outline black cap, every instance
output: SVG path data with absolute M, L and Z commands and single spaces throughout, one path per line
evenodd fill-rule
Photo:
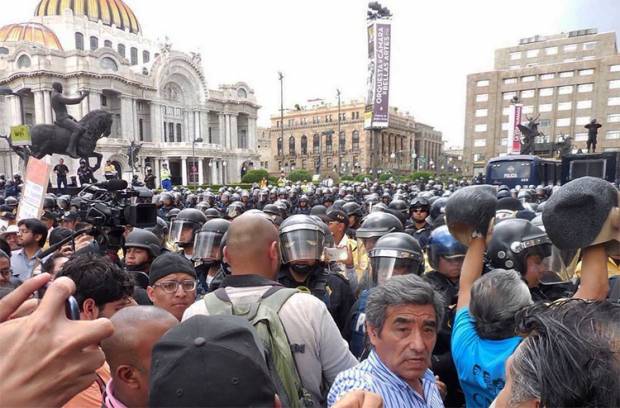
M 327 214 L 326 214 L 330 221 L 336 221 L 345 224 L 345 226 L 348 226 L 348 218 L 343 210 L 335 209 L 327 212 Z
M 149 275 L 149 284 L 153 285 L 160 279 L 171 274 L 178 273 L 184 273 L 196 278 L 196 273 L 194 267 L 188 259 L 181 255 L 174 253 L 168 252 L 159 256 L 152 262 Z
M 227 315 L 209 316 L 197 315 L 169 330 L 153 347 L 150 384 L 149 407 L 180 407 L 273 406 L 276 391 L 265 360 L 265 352 L 255 330 L 245 318 Z
M 41 216 L 40 219 L 43 220 L 51 220 L 56 221 L 56 215 L 52 212 L 48 210 L 45 210 Z
M 65 221 L 75 221 L 78 219 L 78 215 L 77 212 L 71 211 L 66 211 L 62 216 L 62 220 Z
M 72 235 L 72 231 L 66 228 L 60 227 L 59 227 L 52 229 L 52 230 L 49 235 L 49 245 L 52 246 L 65 239 Z

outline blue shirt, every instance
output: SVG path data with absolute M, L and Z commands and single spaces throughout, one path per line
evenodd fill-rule
M 12 252 L 10 261 L 11 265 L 12 273 L 13 277 L 23 282 L 31 277 L 33 270 L 37 264 L 36 256 L 40 253 L 39 249 L 32 258 L 28 259 L 23 249 L 19 249 Z M 40 261 L 44 263 L 44 260 Z
M 467 407 L 488 407 L 505 385 L 505 362 L 512 354 L 521 341 L 521 337 L 512 337 L 501 340 L 494 340 L 482 339 L 477 333 L 472 319 L 467 308 L 461 308 L 456 314 L 453 327 L 451 344 L 452 356 L 462 389 L 465 395 Z
M 424 392 L 424 397 L 416 392 L 413 388 L 384 365 L 374 350 L 372 350 L 367 360 L 350 369 L 341 372 L 336 378 L 328 395 L 328 407 L 332 406 L 347 393 L 354 390 L 364 390 L 376 393 L 382 397 L 385 408 L 420 407 L 444 407 L 432 370 L 427 370 L 421 380 Z

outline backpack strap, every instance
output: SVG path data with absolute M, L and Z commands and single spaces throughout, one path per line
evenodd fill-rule
M 265 292 L 260 303 L 271 309 L 276 313 L 278 313 L 286 301 L 293 295 L 300 292 L 297 289 L 287 288 L 277 286 L 273 286 Z
M 233 308 L 232 303 L 226 292 L 224 288 L 220 288 L 215 291 L 204 296 L 204 301 L 209 315 L 220 315 L 222 314 L 233 315 Z

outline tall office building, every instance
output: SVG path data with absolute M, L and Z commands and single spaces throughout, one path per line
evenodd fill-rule
M 516 46 L 495 50 L 495 66 L 493 71 L 470 74 L 467 79 L 467 94 L 464 151 L 464 164 L 467 174 L 477 174 L 484 171 L 486 160 L 507 153 L 510 102 L 516 95 L 523 106 L 522 123 L 527 123 L 527 117 L 539 117 L 539 130 L 545 135 L 536 138 L 535 143 L 539 146 L 555 143 L 568 136 L 573 136 L 573 150 L 585 149 L 588 131 L 583 127 L 594 117 L 603 125 L 599 132 L 597 151 L 609 151 L 620 150 L 620 56 L 617 50 L 615 33 L 598 33 L 594 28 L 547 36 L 538 36 L 522 39 Z

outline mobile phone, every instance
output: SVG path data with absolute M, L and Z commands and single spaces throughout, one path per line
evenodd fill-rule
M 71 320 L 80 320 L 80 312 L 78 303 L 74 296 L 69 296 L 65 302 L 65 313 L 67 318 Z M 49 284 L 47 284 L 41 288 L 37 290 L 37 298 L 42 299 L 47 289 Z

